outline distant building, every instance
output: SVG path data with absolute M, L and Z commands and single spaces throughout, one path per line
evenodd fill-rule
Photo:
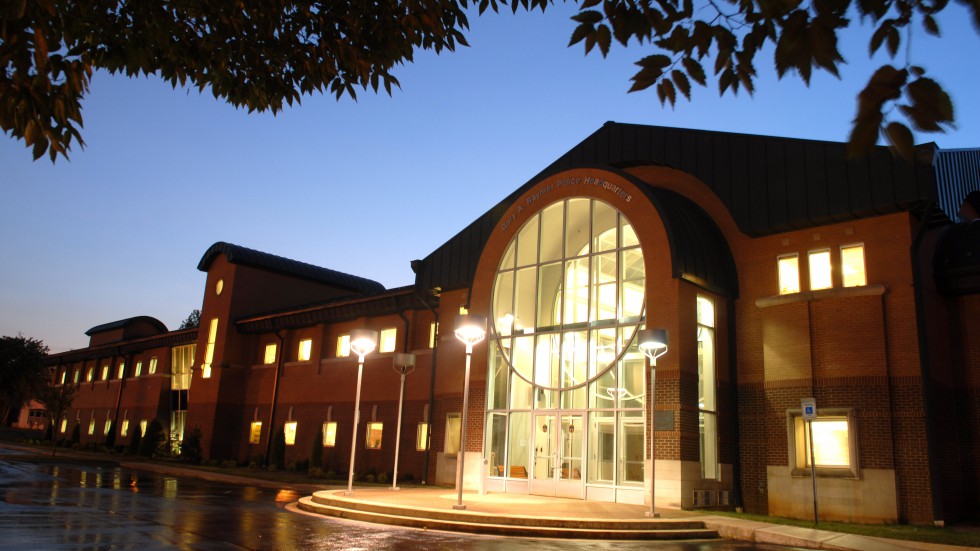
M 59 379 L 83 383 L 71 413 L 58 427 L 63 434 L 79 423 L 83 442 L 102 442 L 112 420 L 122 445 L 156 417 L 179 439 L 198 428 L 205 459 L 263 461 L 275 432 L 284 431 L 288 462 L 300 462 L 322 446 L 324 470 L 348 471 L 358 361 L 349 349 L 351 331 L 366 327 L 379 332 L 378 349 L 366 357 L 357 437 L 356 472 L 390 472 L 393 466 L 400 376 L 392 369 L 394 353 L 414 352 L 417 370 L 407 376 L 398 473 L 437 484 L 454 484 L 457 450 L 464 445 L 466 488 L 647 504 L 651 498 L 649 363 L 636 344 L 639 328 L 665 328 L 670 348 L 656 363 L 655 497 L 658 507 L 744 507 L 747 511 L 802 518 L 812 517 L 810 439 L 812 433 L 821 518 L 865 522 L 949 522 L 977 518 L 980 504 L 980 241 L 980 150 L 941 150 L 931 144 L 920 146 L 915 166 L 880 148 L 864 159 L 847 160 L 844 144 L 608 123 L 423 259 L 412 262 L 415 285 L 389 290 L 370 280 L 222 242 L 207 249 L 197 269 L 208 273 L 199 329 L 170 331 L 154 318 L 138 317 L 94 327 L 89 348 L 49 356 Z M 474 350 L 466 442 L 460 442 L 464 348 L 453 336 L 454 319 L 462 310 L 489 318 L 489 334 Z M 800 401 L 815 399 L 816 420 L 805 423 Z

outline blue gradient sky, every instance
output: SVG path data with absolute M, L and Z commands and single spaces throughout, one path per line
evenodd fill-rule
M 409 261 L 423 257 L 607 121 L 648 124 L 838 141 L 846 141 L 856 96 L 872 69 L 888 58 L 867 59 L 868 28 L 844 36 L 842 81 L 821 72 L 807 89 L 795 75 L 776 80 L 769 51 L 755 61 L 760 77 L 755 96 L 718 97 L 715 84 L 693 90 L 693 101 L 680 100 L 674 109 L 661 107 L 653 91 L 627 95 L 636 60 L 649 53 L 639 48 L 615 48 L 607 59 L 566 46 L 574 24 L 567 19 L 572 7 L 560 5 L 546 14 L 506 13 L 471 18 L 470 47 L 440 57 L 426 52 L 396 72 L 403 86 L 390 97 L 363 92 L 357 102 L 317 96 L 278 115 L 249 114 L 194 91 L 176 90 L 156 79 L 129 79 L 96 72 L 84 108 L 86 149 L 75 149 L 69 162 L 33 161 L 21 142 L 0 138 L 0 335 L 22 334 L 42 339 L 56 352 L 88 345 L 84 332 L 95 325 L 137 315 L 153 315 L 172 329 L 203 300 L 205 275 L 195 267 L 210 244 L 226 241 L 377 280 L 389 288 L 414 283 Z M 942 148 L 980 147 L 980 126 L 978 34 L 961 6 L 952 3 L 940 23 L 945 37 L 936 41 L 917 28 L 913 40 L 913 62 L 924 66 L 954 95 L 959 128 L 945 135 L 917 135 L 918 142 L 935 141 Z

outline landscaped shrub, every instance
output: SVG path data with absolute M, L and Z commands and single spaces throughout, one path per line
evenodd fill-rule
M 180 458 L 192 463 L 200 463 L 202 457 L 201 440 L 202 432 L 200 428 L 195 427 L 185 433 L 183 442 L 180 447 Z
M 145 457 L 151 457 L 156 453 L 158 453 L 160 448 L 166 440 L 165 432 L 161 423 L 158 419 L 154 419 L 149 424 L 140 444 L 139 451 L 139 455 Z
M 53 423 L 48 421 L 47 426 L 45 431 L 44 440 L 47 441 L 51 441 L 53 438 Z
M 317 431 L 313 440 L 309 462 L 310 468 L 318 468 L 322 467 L 323 441 L 322 432 Z
M 139 452 L 142 440 L 142 432 L 141 428 L 138 424 L 134 430 L 128 448 L 128 452 L 131 454 L 138 454 Z
M 115 421 L 110 421 L 107 434 L 106 434 L 103 446 L 110 449 L 114 448 L 115 444 L 116 437 L 115 430 Z
M 76 421 L 73 427 L 70 439 L 70 444 L 76 445 L 80 443 L 80 424 Z
M 285 466 L 285 437 L 284 428 L 282 426 L 276 431 L 272 445 L 270 461 L 270 467 L 282 470 Z
M 388 483 L 390 480 L 389 474 L 385 473 L 380 473 L 377 477 L 377 482 L 384 484 Z

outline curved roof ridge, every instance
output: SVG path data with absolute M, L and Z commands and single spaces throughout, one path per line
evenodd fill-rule
M 385 291 L 385 287 L 379 282 L 361 277 L 279 256 L 233 244 L 219 241 L 211 246 L 204 254 L 198 265 L 198 270 L 206 272 L 219 254 L 224 254 L 230 263 L 248 266 L 308 280 L 362 293 Z
M 162 333 L 169 332 L 168 328 L 159 320 L 150 316 L 136 316 L 124 319 L 106 323 L 93 327 L 84 333 L 89 337 L 94 334 L 125 327 L 131 323 L 140 322 L 146 322 L 151 324 Z

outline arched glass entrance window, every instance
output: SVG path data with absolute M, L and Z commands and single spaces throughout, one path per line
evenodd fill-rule
M 528 220 L 507 246 L 497 270 L 492 299 L 491 338 L 487 399 L 487 445 L 491 476 L 531 479 L 532 494 L 537 480 L 548 494 L 551 487 L 542 481 L 570 482 L 566 494 L 584 493 L 584 483 L 612 486 L 642 485 L 644 458 L 644 360 L 633 339 L 645 316 L 645 275 L 643 255 L 631 223 L 618 211 L 601 200 L 571 197 L 551 204 Z

